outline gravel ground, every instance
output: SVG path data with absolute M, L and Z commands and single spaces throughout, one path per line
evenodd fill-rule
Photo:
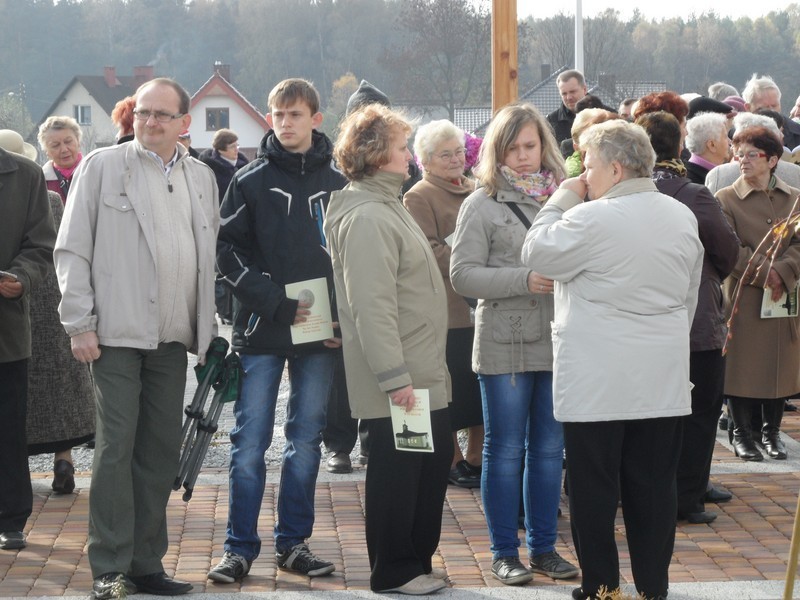
M 219 423 L 219 429 L 212 442 L 204 462 L 204 470 L 227 469 L 229 461 L 229 433 L 234 424 L 232 405 L 224 407 Z M 282 452 L 285 442 L 283 426 L 289 389 L 287 374 L 285 371 L 280 387 L 276 411 L 276 420 L 272 444 L 266 453 L 267 467 L 280 465 Z M 76 471 L 86 472 L 91 470 L 94 451 L 84 447 L 73 448 L 73 460 Z M 44 454 L 30 457 L 29 464 L 31 472 L 36 473 L 51 472 L 53 467 L 53 454 Z M 189 369 L 187 376 L 186 405 L 190 402 L 196 386 L 196 379 L 192 368 L 196 362 L 196 358 L 189 354 Z M 219 325 L 219 335 L 230 340 L 231 326 Z M 359 452 L 358 442 L 351 456 L 355 466 Z M 323 461 L 328 457 L 323 446 Z

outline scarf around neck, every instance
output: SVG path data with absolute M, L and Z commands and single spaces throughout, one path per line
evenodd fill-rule
M 505 165 L 500 165 L 500 171 L 512 188 L 517 191 L 532 198 L 543 204 L 551 194 L 557 190 L 554 173 L 543 169 L 535 173 L 527 174 L 521 174 Z
M 684 165 L 681 159 L 677 158 L 674 159 L 664 160 L 655 163 L 654 168 L 662 168 L 674 171 L 681 177 L 685 177 L 687 173 L 686 167 Z

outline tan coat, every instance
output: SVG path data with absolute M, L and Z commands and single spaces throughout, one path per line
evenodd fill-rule
M 347 185 L 343 190 L 332 192 L 325 221 L 325 232 L 332 260 L 351 414 L 355 418 L 384 418 L 390 415 L 388 392 L 412 384 L 416 389 L 429 389 L 431 411 L 444 409 L 450 401 L 450 380 L 445 360 L 447 329 L 446 297 L 442 277 L 426 237 L 399 200 L 403 175 L 379 171 L 373 175 Z
M 740 300 L 738 312 L 733 322 L 727 356 L 725 393 L 734 396 L 768 399 L 788 397 L 800 391 L 800 338 L 798 334 L 798 318 L 760 319 L 760 308 L 768 270 L 765 266 L 756 281 L 744 288 Z M 779 179 L 775 188 L 769 192 L 753 189 L 740 177 L 734 184 L 718 191 L 716 195 L 727 217 L 742 243 L 737 264 L 732 274 L 723 283 L 727 303 L 732 304 L 735 288 L 754 251 L 772 225 L 789 214 L 792 205 L 800 190 L 789 186 Z M 797 285 L 800 274 L 800 244 L 793 244 L 776 260 L 773 266 L 789 290 Z M 755 260 L 764 262 L 764 256 L 758 255 Z
M 475 185 L 471 179 L 463 178 L 458 185 L 426 172 L 422 181 L 417 182 L 404 196 L 403 203 L 419 225 L 429 242 L 435 256 L 446 287 L 448 304 L 448 325 L 449 329 L 473 327 L 469 307 L 464 298 L 453 289 L 449 276 L 451 247 L 445 240 L 454 233 L 459 210 L 465 198 L 474 191 Z

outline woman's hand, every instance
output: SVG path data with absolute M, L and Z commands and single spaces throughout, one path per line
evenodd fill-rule
M 579 177 L 567 178 L 560 184 L 559 189 L 569 190 L 575 193 L 583 199 L 587 196 L 588 190 L 585 182 Z
M 404 407 L 406 412 L 410 412 L 413 408 L 415 404 L 415 398 L 412 384 L 388 393 L 392 403 L 397 406 Z
M 532 271 L 528 274 L 527 285 L 529 292 L 533 294 L 539 294 L 552 293 L 554 288 L 554 281 Z
M 781 278 L 774 268 L 771 268 L 767 277 L 766 286 L 772 290 L 771 297 L 772 301 L 775 302 L 779 300 L 782 294 L 787 291 Z

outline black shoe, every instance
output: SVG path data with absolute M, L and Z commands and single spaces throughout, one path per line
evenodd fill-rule
M 22 531 L 8 531 L 0 533 L 0 549 L 10 550 L 23 549 L 26 545 L 26 537 Z
M 785 406 L 784 410 L 788 412 L 794 412 L 798 411 L 798 407 L 788 400 L 785 401 Z
M 208 572 L 207 576 L 210 580 L 221 583 L 233 583 L 241 580 L 248 574 L 252 564 L 243 556 L 230 551 L 225 551 L 222 558 L 218 564 Z
M 533 574 L 521 562 L 518 557 L 502 557 L 493 561 L 491 570 L 494 577 L 506 585 L 520 585 L 528 582 L 533 579 Z
M 353 472 L 353 470 L 349 454 L 342 452 L 333 452 L 327 461 L 326 466 L 327 471 L 331 473 L 345 474 Z
M 703 502 L 715 503 L 719 504 L 720 503 L 729 502 L 732 498 L 732 494 L 727 491 L 721 490 L 710 485 L 703 498 Z
M 571 596 L 573 600 L 588 600 L 592 597 L 583 591 L 580 587 L 572 590 Z
M 702 511 L 700 512 L 694 512 L 678 515 L 678 520 L 685 520 L 691 524 L 706 524 L 714 521 L 717 517 L 716 513 L 708 511 Z
M 68 494 L 72 493 L 75 487 L 74 474 L 74 467 L 68 460 L 60 459 L 55 462 L 54 469 L 54 478 L 52 484 L 52 488 L 54 492 L 62 494 Z
M 170 596 L 186 594 L 193 589 L 192 584 L 171 578 L 163 572 L 159 572 L 140 576 L 130 576 L 130 580 L 134 583 L 140 592 L 156 595 L 163 595 Z
M 300 543 L 282 553 L 276 553 L 277 564 L 280 569 L 304 574 L 310 577 L 320 576 L 330 574 L 335 570 L 335 566 L 331 562 L 323 560 L 313 554 L 305 543 Z
M 476 488 L 480 487 L 481 473 L 481 468 L 471 465 L 465 460 L 460 460 L 451 470 L 449 476 L 449 483 L 464 488 Z
M 724 414 L 722 414 L 719 419 L 718 422 L 718 427 L 720 431 L 727 431 L 728 429 L 728 417 Z
M 138 590 L 137 586 L 132 582 L 130 578 L 121 573 L 115 572 L 111 572 L 102 575 L 94 579 L 92 590 L 92 596 L 97 600 L 107 600 L 113 598 L 121 598 L 130 595 L 136 594 Z
M 554 550 L 529 557 L 529 564 L 533 573 L 543 574 L 555 580 L 564 579 L 569 579 L 575 577 L 579 574 L 579 568 L 566 560 Z

